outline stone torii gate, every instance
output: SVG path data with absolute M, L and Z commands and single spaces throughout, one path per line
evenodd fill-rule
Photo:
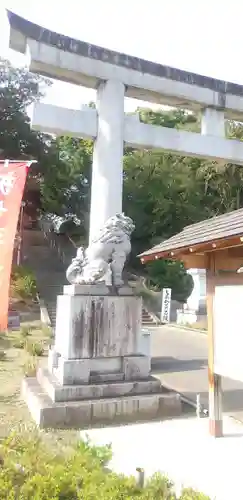
M 217 80 L 171 68 L 105 49 L 52 32 L 30 22 L 8 11 L 10 26 L 10 48 L 29 54 L 29 70 L 54 78 L 97 89 L 97 109 L 84 108 L 78 111 L 40 104 L 36 105 L 33 111 L 33 127 L 46 132 L 92 138 L 94 143 L 91 196 L 90 225 L 90 241 L 109 218 L 118 214 L 121 222 L 123 173 L 123 143 L 138 148 L 154 148 L 190 156 L 243 165 L 243 142 L 225 139 L 225 119 L 243 119 L 243 86 Z M 26 378 L 23 382 L 23 393 L 33 416 L 41 427 L 72 427 L 107 422 L 165 417 L 181 414 L 181 401 L 177 394 L 164 391 L 159 380 L 150 376 L 150 357 L 143 353 L 140 345 L 142 300 L 130 288 L 117 285 L 116 290 L 101 283 L 85 279 L 64 287 L 63 294 L 58 296 L 55 341 L 48 358 L 48 368 L 38 370 L 36 377 Z M 124 96 L 202 112 L 201 133 L 193 133 L 140 123 L 139 117 L 124 114 Z M 127 239 L 133 225 L 129 218 L 123 217 L 126 225 L 124 232 Z M 85 259 L 79 256 L 81 263 Z
M 97 89 L 97 102 L 96 109 L 85 107 L 79 111 L 40 103 L 35 105 L 33 112 L 32 126 L 36 129 L 58 135 L 63 134 L 94 139 L 90 220 L 90 240 L 95 234 L 109 217 L 122 212 L 123 156 L 124 144 L 138 148 L 154 148 L 172 152 L 179 155 L 190 156 L 243 165 L 243 142 L 225 139 L 225 119 L 243 120 L 243 86 L 184 71 L 116 52 L 58 34 L 30 22 L 9 11 L 8 16 L 10 27 L 10 48 L 23 53 L 28 53 L 30 70 L 60 80 Z M 138 116 L 124 114 L 124 96 L 147 101 L 201 112 L 201 133 L 194 133 L 141 123 Z

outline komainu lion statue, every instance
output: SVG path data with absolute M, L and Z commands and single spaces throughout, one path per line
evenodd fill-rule
M 103 281 L 109 286 L 112 285 L 118 287 L 123 285 L 122 274 L 125 262 L 131 250 L 131 245 L 130 240 L 131 234 L 135 228 L 133 220 L 123 214 L 117 214 L 107 220 L 104 226 L 93 240 L 86 250 L 82 247 L 78 248 L 76 257 L 72 261 L 66 272 L 67 280 L 72 284 L 92 284 Z

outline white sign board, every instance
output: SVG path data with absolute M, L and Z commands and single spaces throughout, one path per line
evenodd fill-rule
M 161 322 L 164 323 L 168 323 L 170 320 L 171 299 L 171 289 L 169 288 L 164 288 L 162 291 L 162 298 L 161 317 Z
M 214 318 L 214 370 L 216 374 L 231 378 L 239 381 L 243 381 L 243 285 L 232 285 L 228 286 L 216 286 L 215 291 Z

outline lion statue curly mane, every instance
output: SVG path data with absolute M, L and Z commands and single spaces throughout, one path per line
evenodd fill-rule
M 67 280 L 72 284 L 93 284 L 101 281 L 105 281 L 107 285 L 123 286 L 122 274 L 125 262 L 131 250 L 130 237 L 135 228 L 133 220 L 122 213 L 109 218 L 105 224 L 100 230 L 97 235 L 92 241 L 86 250 L 82 247 L 78 248 L 76 256 L 72 261 L 66 272 Z

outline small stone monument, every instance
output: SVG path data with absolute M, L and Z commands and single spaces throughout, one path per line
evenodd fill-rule
M 55 341 L 53 348 L 49 352 L 48 365 L 47 369 L 39 369 L 36 378 L 26 378 L 23 383 L 23 391 L 30 410 L 39 427 L 80 428 L 97 424 L 128 421 L 133 421 L 181 414 L 181 400 L 176 394 L 163 391 L 159 380 L 150 376 L 150 357 L 144 355 L 139 352 L 141 330 L 141 298 L 133 294 L 132 288 L 124 285 L 122 278 L 123 267 L 131 249 L 130 236 L 135 227 L 131 219 L 122 214 L 110 218 L 86 250 L 79 248 L 76 256 L 68 268 L 66 274 L 70 285 L 64 286 L 63 295 L 58 296 Z
M 177 323 L 180 324 L 191 325 L 196 323 L 200 317 L 204 318 L 207 316 L 206 307 L 206 274 L 204 269 L 193 268 L 188 270 L 188 274 L 190 274 L 192 278 L 193 282 L 193 289 L 190 296 L 188 297 L 187 302 L 184 306 L 184 308 L 177 311 Z

